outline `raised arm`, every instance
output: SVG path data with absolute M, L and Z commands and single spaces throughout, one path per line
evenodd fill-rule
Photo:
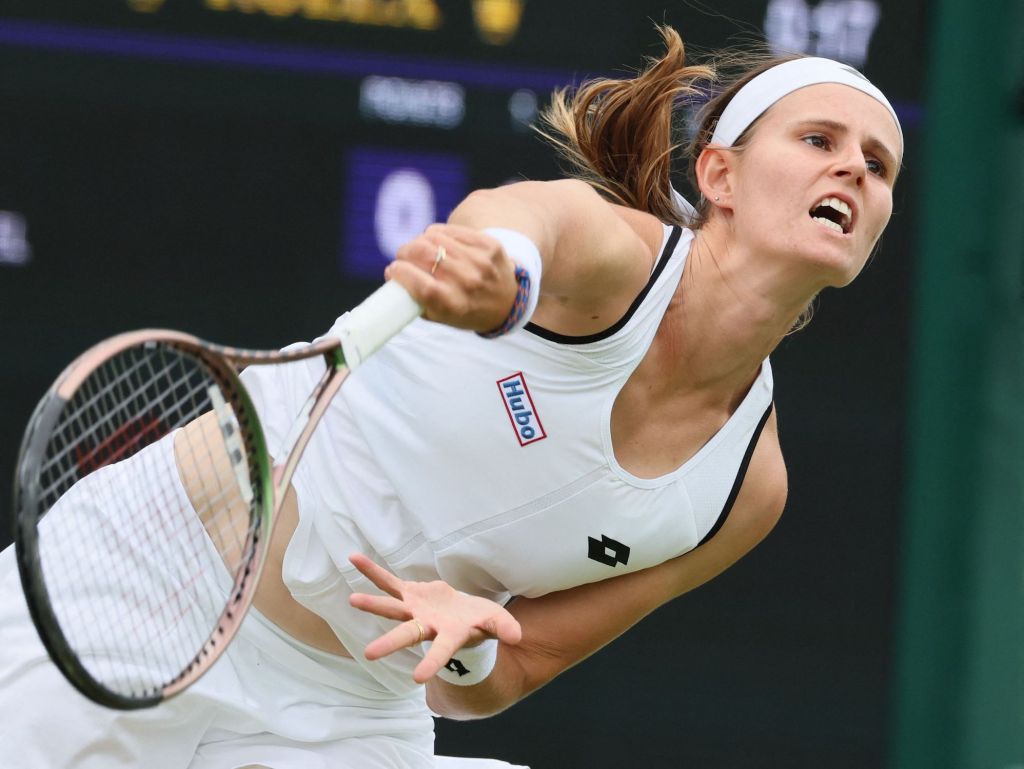
M 422 235 L 403 245 L 385 275 L 404 285 L 423 307 L 428 319 L 471 330 L 486 331 L 498 325 L 508 313 L 516 293 L 513 262 L 499 241 L 483 232 L 489 227 L 520 231 L 536 245 L 544 265 L 535 321 L 551 330 L 576 336 L 605 329 L 623 314 L 648 279 L 662 230 L 655 218 L 608 203 L 588 185 L 575 179 L 545 182 L 523 182 L 471 193 L 452 213 L 447 223 L 432 225 Z M 445 248 L 445 261 L 431 274 L 439 247 Z

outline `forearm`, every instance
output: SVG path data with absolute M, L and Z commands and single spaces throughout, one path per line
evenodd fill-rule
M 439 715 L 458 720 L 490 717 L 513 705 L 591 655 L 623 633 L 656 607 L 676 594 L 675 586 L 664 568 L 657 568 L 549 594 L 535 599 L 518 598 L 507 608 L 522 626 L 522 638 L 517 645 L 499 644 L 497 662 L 491 675 L 475 686 L 460 686 L 433 679 L 427 683 L 427 700 L 432 710 Z M 614 611 L 604 610 L 610 604 L 616 607 Z
M 559 220 L 550 209 L 538 204 L 538 200 L 530 197 L 517 189 L 520 185 L 513 185 L 502 188 L 478 190 L 471 193 L 450 213 L 448 223 L 481 229 L 499 227 L 517 230 L 534 242 L 546 262 L 556 252 L 558 241 Z M 543 197 L 538 193 L 535 198 Z

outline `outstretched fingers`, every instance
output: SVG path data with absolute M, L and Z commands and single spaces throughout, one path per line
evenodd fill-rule
M 363 611 L 388 619 L 402 621 L 412 619 L 412 614 L 401 600 L 388 596 L 381 596 L 362 593 L 355 593 L 349 596 L 350 605 Z
M 403 582 L 396 576 L 376 563 L 368 557 L 360 553 L 354 553 L 349 556 L 350 562 L 379 589 L 397 599 L 401 599 Z
M 429 629 L 419 621 L 415 619 L 411 619 L 401 623 L 367 645 L 364 650 L 365 657 L 369 660 L 376 660 L 389 655 L 403 648 L 415 646 L 432 637 Z
M 363 651 L 367 659 L 378 660 L 404 648 L 414 647 L 425 641 L 432 641 L 412 675 L 416 682 L 423 683 L 433 677 L 463 648 L 477 645 L 491 637 L 507 644 L 518 644 L 522 637 L 522 629 L 518 621 L 503 607 L 485 598 L 461 593 L 443 581 L 421 582 L 405 582 L 361 553 L 349 557 L 352 564 L 385 595 L 353 593 L 349 600 L 353 607 L 390 620 L 395 620 L 398 624 L 368 644 Z
M 467 639 L 465 634 L 443 633 L 437 634 L 423 658 L 413 671 L 413 679 L 418 683 L 422 684 L 434 677 L 456 654 L 465 644 Z
M 513 645 L 519 643 L 522 637 L 522 630 L 518 621 L 502 607 L 497 606 L 493 615 L 484 618 L 474 626 L 468 627 L 463 624 L 441 625 L 436 630 L 435 636 L 423 659 L 413 671 L 413 678 L 418 683 L 424 683 L 432 678 L 467 646 L 474 646 L 490 638 L 496 638 L 501 642 Z
M 491 636 L 497 638 L 500 642 L 515 645 L 522 640 L 522 628 L 517 619 L 502 607 L 496 614 L 483 624 L 483 628 Z

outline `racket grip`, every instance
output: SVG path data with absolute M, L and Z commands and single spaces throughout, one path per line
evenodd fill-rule
M 402 285 L 394 281 L 389 281 L 379 288 L 356 307 L 340 316 L 325 336 L 339 338 L 347 367 L 353 371 L 392 337 L 422 314 L 423 310 Z

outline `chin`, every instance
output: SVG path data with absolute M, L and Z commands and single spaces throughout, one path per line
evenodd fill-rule
M 846 286 L 853 282 L 863 270 L 870 256 L 870 252 L 865 253 L 864 249 L 856 248 L 853 243 L 848 241 L 840 244 L 829 244 L 806 255 L 808 266 L 820 273 L 825 285 L 838 288 Z

